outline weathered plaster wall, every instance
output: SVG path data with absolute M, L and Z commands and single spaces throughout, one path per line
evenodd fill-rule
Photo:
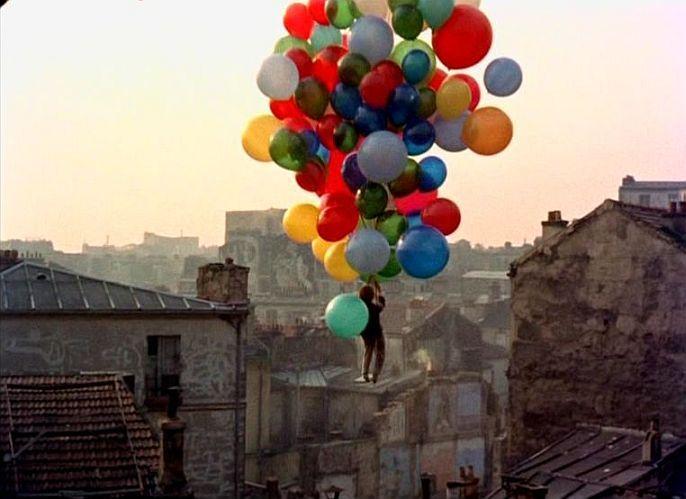
M 596 423 L 646 429 L 651 414 L 659 411 L 664 429 L 686 436 L 686 261 L 686 253 L 656 236 L 655 231 L 642 227 L 615 210 L 609 210 L 580 227 L 558 245 L 520 265 L 513 279 L 514 340 L 509 374 L 510 388 L 510 459 L 515 460 L 532 452 L 565 433 L 578 422 Z
M 0 320 L 0 374 L 69 373 L 83 371 L 123 371 L 135 375 L 136 402 L 141 406 L 145 397 L 144 375 L 147 352 L 146 337 L 150 335 L 179 335 L 181 343 L 181 387 L 183 391 L 183 405 L 180 413 L 187 423 L 185 451 L 186 473 L 198 497 L 233 497 L 235 382 L 236 333 L 229 324 L 215 317 L 200 318 L 155 316 L 143 318 L 115 316 L 3 316 Z M 243 452 L 244 424 L 242 408 L 239 404 L 239 450 Z M 159 415 L 151 414 L 151 419 L 159 424 Z

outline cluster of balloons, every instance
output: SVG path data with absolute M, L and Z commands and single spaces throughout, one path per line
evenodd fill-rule
M 492 26 L 475 0 L 414 0 L 310 0 L 306 3 L 294 3 L 287 8 L 282 21 L 288 34 L 276 42 L 274 53 L 265 59 L 256 78 L 259 90 L 268 97 L 271 113 L 251 119 L 243 133 L 243 148 L 257 161 L 271 161 L 292 172 L 299 187 L 318 196 L 319 204 L 298 204 L 286 211 L 282 224 L 287 235 L 296 242 L 311 245 L 313 253 L 333 279 L 343 282 L 374 279 L 388 280 L 404 272 L 412 277 L 426 279 L 441 273 L 450 259 L 446 236 L 458 229 L 462 215 L 456 203 L 437 194 L 447 175 L 446 163 L 436 155 L 423 156 L 435 145 L 447 152 L 470 150 L 481 155 L 494 155 L 505 149 L 512 139 L 513 123 L 503 111 L 492 106 L 480 107 L 481 86 L 472 76 L 458 72 L 482 61 L 492 46 Z M 334 333 L 347 338 L 359 334 L 367 323 L 366 308 L 354 295 L 340 295 L 328 304 L 326 322 Z M 502 97 L 514 94 L 523 82 L 521 68 L 510 58 L 493 59 L 484 73 L 483 86 L 491 95 Z M 430 44 L 417 38 L 430 27 Z

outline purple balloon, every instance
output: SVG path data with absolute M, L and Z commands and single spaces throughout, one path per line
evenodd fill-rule
M 357 153 L 354 152 L 347 155 L 342 165 L 342 176 L 345 182 L 352 192 L 358 192 L 356 191 L 366 184 L 367 179 L 361 171 L 358 164 L 357 157 Z

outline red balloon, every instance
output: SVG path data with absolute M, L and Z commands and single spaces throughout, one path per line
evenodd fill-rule
M 449 199 L 439 198 L 432 202 L 422 210 L 421 215 L 422 222 L 437 229 L 445 235 L 449 235 L 456 231 L 460 224 L 461 220 L 461 214 L 457 205 Z
M 325 193 L 336 197 L 333 199 L 340 199 L 343 204 L 349 207 L 355 205 L 354 198 L 342 175 L 342 164 L 347 154 L 337 149 L 331 149 L 327 173 L 326 184 L 324 190 Z
M 434 73 L 428 84 L 429 88 L 430 88 L 437 92 L 443 82 L 447 77 L 447 73 L 440 68 L 436 68 Z
M 327 114 L 320 119 L 317 124 L 317 133 L 322 144 L 329 150 L 334 150 L 336 146 L 333 138 L 336 127 L 340 124 L 342 120 L 338 115 L 332 114 Z
M 465 74 L 458 74 L 454 76 L 460 79 L 465 82 L 469 86 L 471 93 L 472 99 L 469 106 L 469 111 L 474 111 L 477 107 L 480 101 L 481 93 L 480 88 L 478 82 L 474 78 L 469 75 Z
M 330 46 L 323 49 L 315 58 L 312 73 L 315 77 L 325 84 L 329 92 L 333 91 L 339 81 L 338 70 L 338 61 L 348 52 L 343 46 Z
M 307 6 L 301 3 L 295 3 L 288 6 L 284 14 L 283 23 L 289 34 L 297 38 L 306 40 L 310 37 L 314 25 L 314 21 L 310 12 Z
M 462 69 L 470 67 L 481 61 L 489 51 L 492 43 L 492 27 L 487 17 L 477 8 L 462 4 L 455 7 L 450 18 L 438 29 L 433 33 L 432 44 L 436 55 L 444 65 L 451 69 Z
M 359 219 L 359 213 L 354 203 L 351 208 L 332 207 L 321 210 L 318 217 L 317 230 L 320 237 L 325 240 L 331 242 L 335 242 L 344 238 L 354 231 L 357 227 Z
M 326 180 L 326 173 L 324 167 L 316 161 L 308 161 L 303 169 L 297 172 L 295 176 L 297 184 L 305 191 L 317 193 L 319 196 L 323 191 Z
M 274 100 L 270 100 L 270 110 L 275 117 L 282 120 L 290 117 L 295 118 L 306 118 L 295 102 L 293 97 L 289 99 L 281 101 Z
M 372 70 L 383 75 L 393 89 L 404 82 L 404 76 L 402 70 L 396 63 L 390 60 L 383 60 L 375 65 Z
M 308 131 L 313 129 L 310 123 L 307 118 L 303 117 L 292 117 L 284 119 L 283 125 L 290 130 L 296 132 L 300 133 L 304 131 Z
M 308 0 L 308 9 L 311 16 L 318 24 L 323 25 L 329 25 L 329 21 L 326 12 L 325 5 L 327 0 Z
M 300 79 L 302 79 L 312 75 L 313 67 L 313 63 L 311 58 L 307 51 L 301 48 L 290 48 L 284 55 L 292 60 L 297 67 Z
M 409 215 L 418 213 L 433 201 L 437 199 L 438 195 L 437 190 L 426 192 L 422 192 L 418 190 L 407 196 L 399 198 L 394 198 L 395 205 L 398 212 L 404 215 Z

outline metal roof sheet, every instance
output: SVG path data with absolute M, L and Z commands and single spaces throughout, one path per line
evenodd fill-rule
M 247 302 L 224 304 L 136 287 L 86 276 L 73 272 L 31 262 L 21 262 L 0 272 L 0 313 L 151 313 L 227 313 L 247 311 Z

